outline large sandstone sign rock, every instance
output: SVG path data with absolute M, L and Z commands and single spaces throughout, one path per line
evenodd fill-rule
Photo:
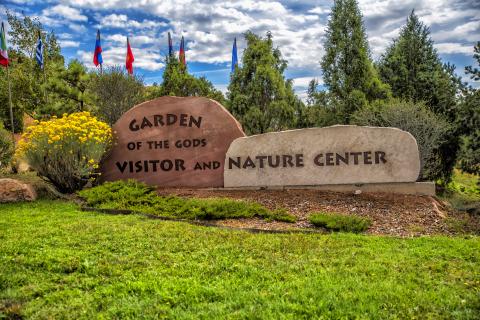
M 116 133 L 116 145 L 101 166 L 103 181 L 111 181 L 132 178 L 153 185 L 169 187 L 223 187 L 223 180 L 225 154 L 233 140 L 244 135 L 241 126 L 231 114 L 219 103 L 206 98 L 196 97 L 163 97 L 137 105 L 128 111 L 118 120 L 113 129 Z
M 302 129 L 271 133 L 239 138 L 233 141 L 227 153 L 225 163 L 225 187 L 255 187 L 339 184 L 355 184 L 401 182 L 416 182 L 420 169 L 420 161 L 418 148 L 415 138 L 409 133 L 396 128 L 365 127 L 355 126 L 331 126 L 333 127 Z

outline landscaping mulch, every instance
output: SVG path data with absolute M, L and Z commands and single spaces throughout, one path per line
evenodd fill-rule
M 356 215 L 371 218 L 372 224 L 366 233 L 381 235 L 389 235 L 405 237 L 412 236 L 442 234 L 451 235 L 466 232 L 480 234 L 480 216 L 456 211 L 440 200 L 435 197 L 380 193 L 364 193 L 357 195 L 349 193 L 330 192 L 315 190 L 223 190 L 160 188 L 157 191 L 159 195 L 167 195 L 172 194 L 183 197 L 195 197 L 200 198 L 223 197 L 248 200 L 258 202 L 270 209 L 285 208 L 299 219 L 295 224 L 279 222 L 270 222 L 260 219 L 230 219 L 213 222 L 219 225 L 240 228 L 252 228 L 270 230 L 283 230 L 305 228 L 314 228 L 307 219 L 311 213 L 321 211 Z

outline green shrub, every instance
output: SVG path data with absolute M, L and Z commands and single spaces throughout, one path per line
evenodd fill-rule
M 4 129 L 0 121 L 0 169 L 1 169 L 9 165 L 14 153 L 14 147 L 11 133 Z
M 64 116 L 58 119 L 54 117 L 48 121 L 42 121 L 33 126 L 28 127 L 19 143 L 17 150 L 17 157 L 25 159 L 32 168 L 36 170 L 39 175 L 52 183 L 61 193 L 69 193 L 79 190 L 92 178 L 104 154 L 112 142 L 112 130 L 106 123 L 99 121 L 87 112 L 80 112 Z
M 317 213 L 313 213 L 309 218 L 310 222 L 314 225 L 318 227 L 322 227 L 334 231 L 338 231 L 358 233 L 361 232 L 366 231 L 371 224 L 371 219 L 355 216 L 344 215 L 332 213 L 333 214 Z
M 417 141 L 420 154 L 421 169 L 419 180 L 434 180 L 441 179 L 448 181 L 451 175 L 453 167 L 451 156 L 455 157 L 454 153 L 447 157 L 444 156 L 444 152 L 445 146 L 451 142 L 451 135 L 453 128 L 446 120 L 436 115 L 421 104 L 417 104 L 396 100 L 386 103 L 380 103 L 360 109 L 352 115 L 352 124 L 384 127 L 394 127 L 399 128 L 412 134 Z
M 88 206 L 104 209 L 123 209 L 169 217 L 194 220 L 195 219 L 210 220 L 234 218 L 249 218 L 258 217 L 270 220 L 289 222 L 295 222 L 296 218 L 283 209 L 279 209 L 272 211 L 257 203 L 246 201 L 240 201 L 224 198 L 196 199 L 186 199 L 175 196 L 160 197 L 156 194 L 155 189 L 137 181 L 133 180 L 124 181 L 108 182 L 92 188 L 83 190 L 78 193 L 85 201 Z

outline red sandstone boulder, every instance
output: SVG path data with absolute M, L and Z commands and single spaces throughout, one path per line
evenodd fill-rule
M 153 185 L 164 187 L 223 187 L 223 180 L 225 155 L 232 141 L 239 137 L 245 136 L 239 123 L 222 105 L 213 100 L 201 97 L 187 97 L 183 98 L 166 96 L 137 105 L 125 113 L 117 122 L 113 128 L 116 133 L 116 144 L 101 166 L 102 177 L 103 181 L 134 179 Z
M 25 201 L 32 201 L 36 199 L 36 193 L 32 186 L 21 182 L 14 179 L 4 178 L 0 180 L 0 203 L 10 202 Z

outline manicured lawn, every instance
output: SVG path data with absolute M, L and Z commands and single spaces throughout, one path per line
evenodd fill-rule
M 152 220 L 137 216 L 114 216 L 78 211 L 75 204 L 45 200 L 30 204 L 0 205 L 0 318 L 18 315 L 28 318 L 76 319 L 113 318 L 228 318 L 232 319 L 261 318 L 268 319 L 297 318 L 438 319 L 478 319 L 480 315 L 480 238 L 425 237 L 410 239 L 343 234 L 318 235 L 288 234 L 256 234 L 194 226 L 184 223 Z

